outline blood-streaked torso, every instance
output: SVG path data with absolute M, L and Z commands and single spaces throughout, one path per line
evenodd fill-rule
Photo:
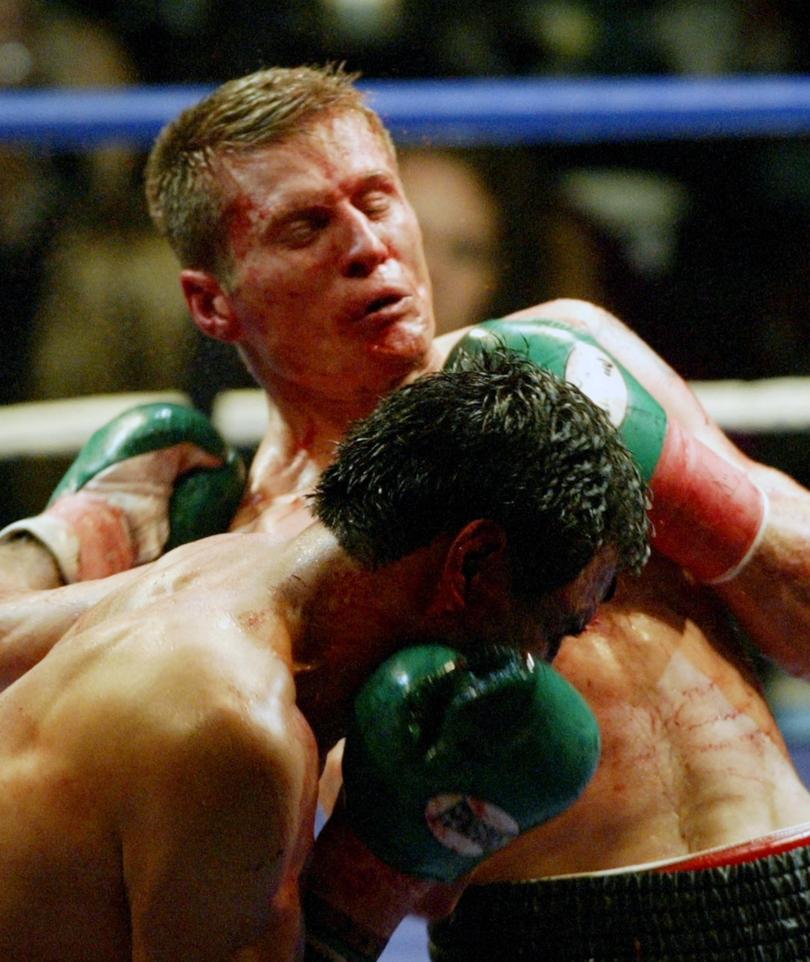
M 519 879 L 603 870 L 672 858 L 747 839 L 810 819 L 810 796 L 799 779 L 735 633 L 718 603 L 665 561 L 654 559 L 639 579 L 625 579 L 615 599 L 603 606 L 585 634 L 565 642 L 554 665 L 584 694 L 599 720 L 603 741 L 602 758 L 595 777 L 578 802 L 562 815 L 522 838 L 484 864 L 475 877 L 480 881 Z

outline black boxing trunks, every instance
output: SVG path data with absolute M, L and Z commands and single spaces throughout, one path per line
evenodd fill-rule
M 565 876 L 514 883 L 495 883 L 469 886 L 452 915 L 430 926 L 430 954 L 433 962 L 810 962 L 810 824 L 737 845 L 670 862 L 588 875 Z

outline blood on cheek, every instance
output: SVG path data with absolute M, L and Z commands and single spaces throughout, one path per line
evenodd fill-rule
M 304 283 L 299 287 L 290 284 L 287 276 L 284 285 L 269 283 L 266 270 L 261 265 L 254 267 L 244 267 L 240 274 L 239 286 L 244 303 L 253 309 L 264 312 L 277 309 L 287 310 L 302 305 L 304 299 L 312 294 L 312 285 Z M 263 315 L 269 321 L 272 315 Z
M 245 257 L 250 251 L 252 239 L 261 222 L 267 219 L 267 213 L 262 211 L 249 197 L 241 196 L 232 202 L 227 212 L 228 237 L 234 259 L 238 261 Z

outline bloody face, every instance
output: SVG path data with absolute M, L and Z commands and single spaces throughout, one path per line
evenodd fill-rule
M 434 331 L 430 286 L 417 220 L 403 193 L 393 154 L 360 113 L 327 114 L 303 132 L 271 146 L 223 158 L 221 174 L 229 200 L 227 224 L 233 264 L 227 288 L 231 305 L 239 322 L 239 343 L 255 375 L 265 386 L 294 398 L 298 395 L 319 396 L 328 401 L 375 403 L 380 395 L 423 369 Z

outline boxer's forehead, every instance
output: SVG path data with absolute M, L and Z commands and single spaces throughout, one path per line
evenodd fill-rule
M 385 140 L 374 131 L 363 115 L 344 113 L 324 116 L 304 131 L 287 137 L 277 143 L 223 156 L 219 165 L 226 198 L 242 207 L 246 201 L 266 216 L 282 216 L 291 209 L 335 202 L 341 195 L 354 193 L 363 183 L 388 180 L 400 185 L 396 159 Z

